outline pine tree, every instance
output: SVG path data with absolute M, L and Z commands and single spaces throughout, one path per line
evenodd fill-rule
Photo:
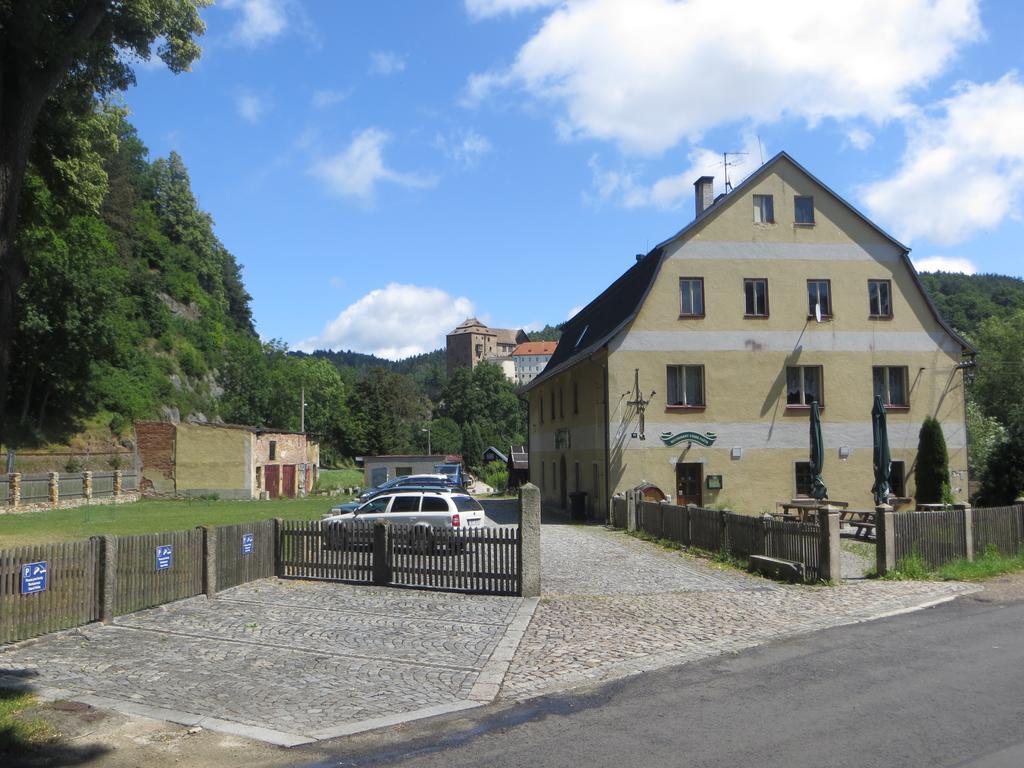
M 934 417 L 927 417 L 923 423 L 919 435 L 917 460 L 914 476 L 916 488 L 916 499 L 918 503 L 940 503 L 948 486 L 948 453 L 941 425 Z

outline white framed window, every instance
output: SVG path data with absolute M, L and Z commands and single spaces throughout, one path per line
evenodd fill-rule
M 888 406 L 905 407 L 909 406 L 908 390 L 907 386 L 908 376 L 908 368 L 899 366 L 877 366 L 872 369 L 873 377 L 873 394 L 881 397 L 884 405 Z
M 704 367 L 700 365 L 668 365 L 667 370 L 667 396 L 666 405 L 671 406 L 682 406 L 697 407 L 705 405 L 704 390 Z
M 816 400 L 820 408 L 824 406 L 822 380 L 823 380 L 822 366 L 789 366 L 787 370 L 787 405 L 809 405 Z
M 830 280 L 826 279 L 807 279 L 808 299 L 808 317 L 812 318 L 816 316 L 816 307 L 820 307 L 821 317 L 827 318 L 832 316 L 831 292 L 830 287 Z
M 703 277 L 682 277 L 679 282 L 680 288 L 680 317 L 704 317 Z
M 769 224 L 774 223 L 774 216 L 773 195 L 754 195 L 753 197 L 753 214 L 755 223 Z
M 869 314 L 871 318 L 892 318 L 891 284 L 891 280 L 868 280 L 869 306 Z
M 744 280 L 745 317 L 768 317 L 768 290 L 767 279 L 763 278 L 749 278 Z

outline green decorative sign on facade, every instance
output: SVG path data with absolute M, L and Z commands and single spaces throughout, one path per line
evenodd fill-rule
M 695 442 L 706 447 L 710 447 L 717 440 L 717 434 L 713 432 L 708 432 L 702 433 L 691 431 L 686 431 L 674 434 L 670 432 L 665 432 L 661 433 L 660 438 L 666 446 L 673 446 L 683 442 Z

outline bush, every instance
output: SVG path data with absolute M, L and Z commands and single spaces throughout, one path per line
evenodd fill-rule
M 927 417 L 922 425 L 919 436 L 916 468 L 914 474 L 916 489 L 916 499 L 918 503 L 942 503 L 944 495 L 944 486 L 948 488 L 949 479 L 948 454 L 941 425 L 934 417 Z
M 500 493 L 507 493 L 508 485 L 508 474 L 507 465 L 499 461 L 493 461 L 487 463 L 481 471 L 480 479 Z
M 982 477 L 982 485 L 978 497 L 979 503 L 988 506 L 1001 506 L 1010 505 L 1024 490 L 1024 419 L 1018 418 L 1011 426 L 1007 438 L 991 451 Z

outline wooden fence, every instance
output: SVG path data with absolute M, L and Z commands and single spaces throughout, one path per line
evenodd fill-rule
M 24 475 L 21 480 L 21 502 L 24 504 L 29 504 L 49 501 L 49 492 L 50 480 L 49 475 Z
M 938 568 L 949 562 L 960 559 L 972 559 L 992 547 L 1004 555 L 1015 556 L 1024 551 L 1024 504 L 1009 507 L 965 509 L 958 507 L 934 511 L 913 511 L 885 514 L 882 523 L 885 529 L 879 539 L 882 551 L 879 557 L 879 572 L 883 573 L 893 568 L 898 568 L 901 562 L 913 556 L 920 557 L 930 568 Z
M 204 533 L 202 528 L 165 533 L 117 537 L 116 551 L 116 584 L 113 601 L 113 614 L 120 615 L 203 593 Z
M 617 495 L 612 498 L 611 509 L 611 524 L 615 527 L 624 529 L 627 525 L 627 501 L 625 496 Z
M 311 520 L 307 521 L 281 521 L 279 535 L 278 573 L 281 577 L 342 581 L 358 583 L 372 583 L 374 555 L 373 548 L 373 527 L 365 523 L 354 523 L 344 526 L 338 526 L 320 521 Z
M 429 529 L 409 525 L 333 524 L 320 521 L 282 521 L 280 533 L 280 575 L 284 577 L 431 588 L 503 595 L 517 594 L 520 586 L 519 553 L 519 528 Z
M 93 475 L 93 496 L 109 496 L 114 494 L 114 472 L 95 472 Z
M 216 550 L 216 590 L 221 590 L 259 579 L 273 577 L 275 573 L 276 528 L 273 519 L 264 521 L 217 527 L 215 536 Z
M 12 642 L 56 630 L 70 628 L 99 619 L 100 568 L 98 555 L 100 546 L 98 539 L 62 543 L 26 546 L 0 551 L 0 643 Z M 23 569 L 33 564 L 45 564 L 45 589 L 23 595 Z M 43 574 L 34 574 L 30 570 L 26 578 L 38 580 Z
M 519 591 L 519 528 L 438 529 L 433 531 L 410 525 L 389 527 L 387 563 L 393 585 L 424 587 L 502 595 L 516 595 Z
M 821 559 L 822 532 L 818 524 L 783 521 L 691 506 L 678 506 L 653 502 L 641 502 L 637 508 L 637 527 L 650 535 L 669 540 L 687 547 L 694 547 L 713 552 L 723 551 L 736 557 L 748 559 L 755 554 L 803 563 L 806 580 L 816 581 L 822 578 L 823 569 Z
M 990 545 L 1005 556 L 1015 556 L 1024 550 L 1024 504 L 1018 506 L 991 508 L 977 508 L 972 510 L 973 543 L 975 554 L 984 554 Z

